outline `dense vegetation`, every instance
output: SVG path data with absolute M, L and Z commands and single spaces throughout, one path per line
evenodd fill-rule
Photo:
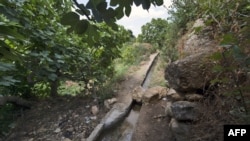
M 113 61 L 117 58 L 123 56 L 120 54 L 123 43 L 128 42 L 134 38 L 131 31 L 127 30 L 123 27 L 115 24 L 116 20 L 130 15 L 132 4 L 141 5 L 144 9 L 148 9 L 151 3 L 155 5 L 161 5 L 163 0 L 141 1 L 123 1 L 111 0 L 109 4 L 104 0 L 89 0 L 86 5 L 80 4 L 74 0 L 64 0 L 60 1 L 48 0 L 1 0 L 0 4 L 0 96 L 1 129 L 5 130 L 9 123 L 1 120 L 15 109 L 9 102 L 18 106 L 30 107 L 30 103 L 22 99 L 31 101 L 37 98 L 54 97 L 61 94 L 78 93 L 88 94 L 107 85 L 115 71 Z M 65 82 L 71 82 L 73 81 L 80 85 L 72 91 L 68 91 L 64 86 Z M 71 11 L 74 6 L 75 12 Z
M 111 0 L 107 2 L 106 0 L 90 0 L 85 4 L 80 4 L 75 0 L 63 0 L 59 1 L 49 0 L 0 0 L 0 106 L 4 107 L 7 100 L 2 97 L 11 96 L 18 96 L 26 99 L 48 97 L 68 93 L 63 86 L 66 81 L 70 80 L 81 84 L 82 89 L 76 90 L 79 92 L 89 93 L 89 85 L 98 89 L 105 86 L 114 75 L 119 75 L 117 68 L 125 67 L 132 62 L 136 62 L 136 53 L 143 50 L 139 44 L 133 44 L 134 38 L 131 31 L 127 30 L 123 27 L 115 24 L 116 20 L 120 19 L 124 16 L 130 16 L 132 5 L 140 6 L 144 9 L 149 9 L 152 4 L 158 6 L 163 4 L 163 0 Z M 199 18 L 203 19 L 206 25 L 211 26 L 213 31 L 213 39 L 217 40 L 228 52 L 226 57 L 234 57 L 232 61 L 226 63 L 230 69 L 226 69 L 222 67 L 217 67 L 217 71 L 229 71 L 240 70 L 249 71 L 250 14 L 250 0 L 172 0 L 173 4 L 168 9 L 170 15 L 170 19 L 154 19 L 142 27 L 142 33 L 137 37 L 137 42 L 144 42 L 151 43 L 154 47 L 151 51 L 160 50 L 163 56 L 173 61 L 179 57 L 175 47 L 178 38 L 188 30 L 189 25 Z M 217 54 L 215 58 L 220 59 L 224 56 Z M 123 61 L 116 59 L 121 57 L 125 59 Z M 133 43 L 129 43 L 122 45 L 130 40 Z M 197 28 L 197 33 L 203 29 Z M 230 64 L 230 62 L 238 62 L 234 64 Z M 75 12 L 71 11 L 74 6 Z M 0 113 L 6 113 L 2 107 L 3 112 Z M 224 58 L 226 61 L 231 59 Z
M 240 73 L 249 72 L 249 59 L 250 25 L 250 0 L 219 0 L 221 1 L 211 0 L 207 1 L 201 0 L 190 1 L 188 0 L 173 0 L 172 10 L 169 11 L 172 15 L 170 19 L 174 22 L 183 34 L 188 30 L 189 23 L 193 23 L 196 19 L 200 18 L 204 20 L 206 26 L 209 26 L 212 33 L 211 40 L 219 41 L 218 42 L 224 51 L 214 54 L 213 59 L 216 61 L 221 61 L 221 64 L 215 66 L 214 70 L 220 74 L 225 73 L 229 73 L 232 80 L 228 79 L 223 76 L 218 75 L 218 79 L 212 81 L 212 84 L 218 83 L 223 83 L 229 87 L 233 84 L 236 88 L 230 92 L 229 96 L 237 96 L 241 97 L 244 110 L 247 114 L 248 109 L 246 106 L 247 101 L 244 100 L 243 89 L 245 92 L 249 92 L 249 88 L 239 86 L 240 81 L 238 78 Z M 202 31 L 202 27 L 197 27 L 196 32 L 198 34 Z
M 152 44 L 153 46 L 161 52 L 165 59 L 172 61 L 176 60 L 178 57 L 177 50 L 175 46 L 178 38 L 177 39 L 177 34 L 176 29 L 177 30 L 175 22 L 171 22 L 166 19 L 156 18 L 158 19 L 152 19 L 151 22 L 148 23 L 142 26 L 141 31 L 142 29 L 142 33 L 137 37 L 138 42 L 144 42 Z
M 83 34 L 82 24 L 76 24 L 77 31 L 73 32 L 68 31 L 73 27 L 68 28 L 60 23 L 68 22 L 61 18 L 62 16 L 71 11 L 72 1 L 64 1 L 60 2 L 50 1 L 44 1 L 3 1 L 0 6 L 2 12 L 1 17 L 1 76 L 0 83 L 2 95 L 16 95 L 24 97 L 39 96 L 46 96 L 50 93 L 51 96 L 57 96 L 57 89 L 61 81 L 65 80 L 83 81 L 85 86 L 91 80 L 101 83 L 105 81 L 107 77 L 112 75 L 112 60 L 119 56 L 119 49 L 124 42 L 130 40 L 131 36 L 131 32 L 127 31 L 123 27 L 119 26 L 116 32 L 104 23 L 92 23 L 90 30 L 95 30 L 95 32 L 86 30 L 87 34 Z

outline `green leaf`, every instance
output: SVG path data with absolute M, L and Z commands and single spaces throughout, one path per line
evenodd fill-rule
M 217 53 L 213 53 L 210 58 L 213 60 L 217 61 L 222 59 L 223 57 L 221 53 L 219 52 L 215 52 Z
M 91 0 L 95 6 L 96 6 L 102 2 L 104 1 L 102 0 Z
M 84 10 L 85 14 L 90 15 L 91 14 L 89 10 L 83 5 L 85 4 L 80 4 L 79 7 L 80 8 L 83 10 Z M 76 11 L 82 15 L 84 15 L 84 14 L 80 9 L 76 9 Z
M 246 9 L 250 10 L 250 6 L 249 4 L 246 8 Z
M 213 72 L 221 72 L 225 69 L 220 65 L 216 65 L 212 68 Z
M 13 49 L 3 41 L 0 40 L 0 57 L 2 57 L 9 60 L 16 60 L 20 61 L 20 60 L 19 56 L 15 53 Z
M 126 8 L 125 6 L 125 13 L 128 18 L 131 12 L 131 6 L 127 6 Z
M 8 36 L 7 37 L 9 36 L 13 38 L 21 40 L 25 40 L 24 36 L 18 33 L 15 29 L 16 28 L 14 28 L 10 26 L 1 26 L 0 24 L 0 35 L 4 36 L 4 37 Z
M 77 13 L 73 12 L 70 12 L 66 14 L 62 17 L 61 22 L 63 25 L 74 25 L 78 20 L 79 22 L 80 17 Z
M 18 82 L 20 82 L 20 81 L 13 78 L 13 76 L 2 76 L 0 79 L 0 87 L 1 85 L 4 86 L 9 86 L 13 85 Z
M 220 83 L 220 81 L 217 77 L 216 79 L 214 79 L 210 81 L 211 85 L 215 85 L 216 83 Z
M 151 4 L 150 0 L 142 0 L 142 5 L 143 9 L 149 10 L 147 9 L 149 9 Z
M 143 3 L 142 2 L 141 0 L 140 0 L 134 0 L 135 5 L 138 6 Z
M 97 43 L 98 39 L 99 41 L 100 35 L 98 31 L 98 27 L 94 25 L 89 25 L 89 26 L 86 32 L 88 32 L 85 34 L 89 36 L 86 37 L 88 38 L 88 42 L 89 46 L 93 46 L 96 41 Z
M 14 84 L 7 81 L 1 80 L 0 78 L 0 86 L 10 86 Z
M 93 15 L 94 15 L 94 19 L 98 22 L 102 22 L 103 21 L 103 17 L 101 16 L 100 12 L 96 11 L 98 10 L 92 9 Z
M 115 9 L 116 13 L 117 13 L 116 17 L 118 20 L 122 18 L 124 16 L 123 7 L 119 7 Z
M 86 3 L 86 8 L 93 9 L 95 9 L 99 3 L 100 5 L 100 3 L 104 1 L 102 0 L 89 0 L 87 4 Z
M 71 27 L 67 29 L 67 33 L 69 34 L 73 32 L 75 30 L 73 29 L 75 28 Z
M 0 71 L 8 71 L 15 70 L 15 65 L 8 63 L 6 63 L 0 62 Z
M 108 24 L 106 25 L 108 25 L 114 30 L 118 30 L 118 26 L 115 22 L 115 19 L 109 19 L 104 21 Z
M 245 59 L 245 55 L 237 45 L 235 45 L 232 47 L 233 51 L 233 55 L 237 60 L 241 60 Z
M 99 3 L 97 6 L 98 11 L 101 12 L 105 12 L 107 7 L 107 2 L 103 1 L 104 2 Z
M 52 73 L 48 75 L 48 78 L 53 81 L 55 81 L 57 79 L 57 75 L 53 73 Z
M 156 5 L 159 6 L 163 5 L 163 0 L 155 0 Z
M 103 12 L 103 16 L 105 20 L 108 20 L 114 18 L 117 14 L 115 10 L 111 8 L 110 7 L 107 11 L 106 10 L 104 14 Z
M 120 0 L 111 0 L 110 2 L 110 6 L 117 6 L 118 5 Z
M 195 32 L 195 33 L 199 33 L 201 30 L 202 32 L 203 26 L 199 26 L 194 28 Z
M 90 9 L 94 8 L 93 3 L 89 0 L 87 4 L 86 3 L 86 8 Z
M 76 23 L 78 24 L 75 25 L 75 29 L 73 30 L 75 30 L 77 34 L 82 34 L 86 32 L 88 28 L 89 24 L 90 23 L 86 20 L 82 20 Z
M 250 57 L 249 57 L 245 59 L 245 63 L 248 67 L 250 64 Z
M 229 45 L 236 44 L 237 43 L 237 39 L 235 38 L 233 34 L 229 33 L 227 35 L 226 33 L 223 37 L 223 39 L 220 44 L 223 45 Z

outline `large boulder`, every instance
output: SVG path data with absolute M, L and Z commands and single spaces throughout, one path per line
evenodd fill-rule
M 186 93 L 187 92 L 196 92 L 197 90 L 201 90 L 208 86 L 210 81 L 216 78 L 217 74 L 213 72 L 213 67 L 217 64 L 211 59 L 211 55 L 215 52 L 211 50 L 212 51 L 209 51 L 198 53 L 194 55 L 191 55 L 183 59 L 179 60 L 176 61 L 168 65 L 165 71 L 165 78 L 168 82 L 170 87 L 171 87 L 177 91 Z
M 172 115 L 176 120 L 181 121 L 196 121 L 198 118 L 200 114 L 200 112 L 198 108 L 198 105 L 196 103 L 187 101 L 178 101 L 173 103 L 172 103 L 170 107 L 172 112 Z

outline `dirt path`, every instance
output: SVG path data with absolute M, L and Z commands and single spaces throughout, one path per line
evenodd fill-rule
M 139 120 L 138 118 L 136 129 L 135 129 L 133 134 L 132 141 L 171 141 L 173 140 L 171 135 L 169 131 L 169 126 L 170 119 L 164 115 L 165 111 L 166 101 L 162 100 L 159 101 L 156 101 L 152 103 L 150 103 L 146 105 L 142 105 L 142 107 L 140 111 Z
M 111 132 L 107 132 L 111 135 L 105 136 L 104 141 L 164 141 L 168 140 L 169 141 L 173 140 L 173 139 L 169 131 L 169 126 L 170 119 L 165 116 L 165 112 L 166 100 L 158 99 L 147 104 L 143 104 L 140 110 L 138 120 L 134 121 L 134 119 L 125 119 L 124 123 L 120 124 L 118 128 L 113 130 L 113 128 Z M 146 72 L 151 64 L 149 64 L 156 55 L 151 55 L 150 61 L 140 66 L 140 68 L 129 76 L 122 84 L 123 87 L 119 90 L 118 94 L 118 98 L 120 102 L 124 103 L 124 100 L 131 98 L 131 94 L 136 92 L 137 87 L 140 87 L 143 80 L 145 76 Z M 159 74 L 163 74 L 164 70 L 153 71 Z M 163 75 L 157 75 L 157 74 L 153 77 L 163 77 Z M 132 122 L 137 122 L 134 126 Z M 133 116 L 137 116 L 137 114 L 132 114 Z M 132 129 L 132 139 L 131 136 L 131 131 Z M 130 118 L 131 114 L 127 117 Z M 97 140 L 100 141 L 101 139 Z
M 121 88 L 119 89 L 117 93 L 118 93 L 117 98 L 118 98 L 118 102 L 124 103 L 128 98 L 126 97 L 132 97 L 131 95 L 136 88 L 141 86 L 141 85 L 146 74 L 148 69 L 150 66 L 153 60 L 157 55 L 159 53 L 155 53 L 151 55 L 150 54 L 149 60 L 145 62 L 142 62 L 139 67 L 135 71 L 127 76 L 126 81 L 124 81 L 120 84 Z
M 163 99 L 155 99 L 149 103 L 143 103 L 141 107 L 139 116 L 131 141 L 173 141 L 173 137 L 169 130 L 169 126 L 170 118 L 166 116 L 165 111 L 166 102 L 167 102 L 165 98 L 161 98 Z M 163 68 L 156 70 L 158 68 L 155 68 L 151 77 L 150 81 L 156 81 L 163 78 L 160 77 L 164 77 L 164 70 Z

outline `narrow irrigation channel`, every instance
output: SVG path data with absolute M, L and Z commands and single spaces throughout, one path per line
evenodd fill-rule
M 119 123 L 115 126 L 110 129 L 106 130 L 102 133 L 101 134 L 97 140 L 98 141 L 131 141 L 135 127 L 136 127 L 137 122 L 140 112 L 141 106 L 140 104 L 133 101 L 132 105 L 130 110 L 124 119 Z M 156 65 L 158 57 L 158 53 L 153 60 L 147 71 L 145 76 L 141 84 L 142 89 L 145 91 L 148 87 L 150 80 L 152 74 Z
M 129 113 L 121 123 L 119 123 L 114 127 L 108 130 L 106 130 L 102 133 L 97 141 L 131 141 L 131 140 L 135 126 L 136 126 L 137 120 L 139 116 L 141 106 L 133 103 L 133 105 Z

